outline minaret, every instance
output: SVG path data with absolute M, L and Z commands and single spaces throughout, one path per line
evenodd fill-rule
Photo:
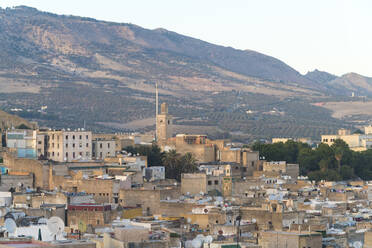
M 166 103 L 162 103 L 161 106 L 161 112 L 157 117 L 157 128 L 156 130 L 157 144 L 161 147 L 166 145 L 168 139 L 172 137 L 172 117 L 168 112 L 168 104 Z
M 155 110 L 156 115 L 155 122 L 156 122 L 155 133 L 155 139 L 156 143 L 158 140 L 158 136 L 157 138 L 158 134 L 157 136 L 158 124 L 157 120 L 158 118 L 158 108 L 159 110 L 158 105 L 158 86 L 156 82 L 156 93 L 155 91 L 156 97 L 155 95 L 156 99 L 155 98 L 156 102 L 156 112 Z

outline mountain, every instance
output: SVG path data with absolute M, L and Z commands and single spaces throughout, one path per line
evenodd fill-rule
M 88 71 L 93 70 L 102 72 L 100 77 L 111 78 L 121 81 L 137 79 L 138 80 L 150 80 L 155 78 L 168 83 L 175 83 L 175 77 L 187 78 L 194 77 L 208 77 L 226 74 L 225 77 L 231 77 L 232 73 L 236 73 L 250 77 L 277 82 L 294 83 L 307 87 L 311 86 L 312 82 L 289 66 L 277 59 L 257 52 L 248 50 L 244 51 L 228 47 L 219 46 L 162 29 L 150 30 L 131 24 L 123 24 L 99 21 L 93 19 L 70 16 L 60 16 L 39 11 L 32 8 L 22 6 L 14 8 L 0 9 L 0 43 L 2 47 L 0 58 L 0 68 L 10 73 L 17 73 L 33 75 L 58 73 L 62 76 L 69 76 L 73 72 L 78 75 L 91 77 L 93 75 L 87 75 Z M 188 62 L 193 64 L 188 66 Z
M 329 132 L 347 125 L 331 117 L 331 111 L 310 104 L 314 99 L 323 101 L 331 93 L 327 85 L 322 85 L 320 81 L 311 76 L 304 76 L 280 60 L 251 50 L 241 50 L 216 45 L 162 29 L 149 30 L 132 24 L 117 23 L 101 21 L 89 18 L 51 14 L 32 8 L 21 6 L 13 8 L 0 9 L 0 108 L 9 111 L 13 108 L 25 109 L 19 115 L 51 127 L 81 127 L 86 123 L 88 128 L 99 131 L 126 130 L 134 120 L 137 126 L 143 126 L 145 131 L 153 128 L 154 102 L 154 82 L 159 84 L 161 100 L 169 103 L 171 113 L 177 117 L 175 124 L 205 127 L 213 127 L 217 132 L 244 133 L 253 138 L 290 135 L 318 137 L 321 132 Z
M 344 90 L 346 95 L 352 95 L 352 93 L 357 96 L 372 96 L 372 78 L 367 77 L 354 73 L 349 73 L 341 76 L 332 80 L 327 83 L 329 87 L 331 87 L 335 89 Z
M 324 84 L 329 82 L 337 78 L 338 77 L 334 75 L 327 72 L 321 71 L 320 71 L 316 69 L 316 70 L 309 72 L 306 75 L 305 73 L 305 77 L 312 81 L 313 82 L 315 82 L 321 85 L 321 84 L 325 85 Z

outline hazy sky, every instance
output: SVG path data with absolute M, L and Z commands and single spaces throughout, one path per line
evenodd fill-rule
M 355 72 L 372 77 L 372 0 L 366 0 L 199 0 L 52 0 L 0 0 L 0 6 L 4 8 L 20 5 L 35 7 L 41 10 L 61 14 L 69 14 L 96 18 L 102 20 L 131 23 L 147 28 L 152 29 L 160 27 L 217 44 L 242 49 L 250 49 L 270 55 L 282 60 L 302 73 L 316 69 L 324 70 L 339 75 L 349 72 Z

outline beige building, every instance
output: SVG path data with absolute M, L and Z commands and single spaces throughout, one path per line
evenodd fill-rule
M 351 134 L 350 130 L 345 129 L 341 129 L 339 130 L 337 135 L 322 135 L 321 138 L 322 143 L 328 144 L 330 147 L 334 142 L 335 140 L 340 139 L 347 143 L 350 149 L 354 150 L 355 151 L 363 151 L 372 148 L 372 135 L 370 132 L 370 127 L 366 127 L 365 130 L 366 134 Z
M 115 156 L 116 151 L 116 142 L 114 139 L 110 140 L 100 139 L 96 139 L 92 141 L 92 157 L 93 159 L 102 160 L 106 158 L 107 157 L 111 157 Z
M 273 231 L 266 231 L 260 233 L 259 245 L 263 248 L 285 248 L 289 247 L 296 248 L 304 248 L 302 247 L 311 248 L 317 248 L 322 247 L 322 238 L 321 233 L 313 232 L 295 232 Z
M 222 184 L 223 176 L 218 176 L 208 175 L 204 173 L 194 173 L 192 174 L 182 174 L 181 183 L 181 193 L 183 194 L 187 194 L 194 195 L 202 193 L 207 194 L 211 192 L 212 191 L 217 191 L 221 193 L 222 191 Z
M 162 103 L 161 106 L 161 110 L 160 114 L 157 115 L 156 120 L 156 136 L 158 144 L 161 146 L 165 145 L 168 139 L 172 137 L 172 117 L 168 112 L 168 104 L 166 103 Z
M 364 128 L 364 132 L 366 135 L 371 134 L 372 134 L 372 125 L 368 125 L 370 126 L 365 126 Z
M 79 130 L 75 131 L 68 131 L 60 130 L 58 131 L 48 131 L 42 132 L 46 137 L 47 146 L 46 147 L 46 157 L 54 161 L 61 162 L 70 162 L 76 160 L 92 160 L 92 133 L 89 131 L 83 131 Z
M 289 164 L 284 161 L 278 161 L 268 162 L 264 161 L 262 165 L 263 167 L 263 172 L 275 172 L 279 174 L 277 175 L 285 175 L 290 176 L 293 180 L 297 180 L 297 179 L 299 175 L 299 165 L 297 164 Z

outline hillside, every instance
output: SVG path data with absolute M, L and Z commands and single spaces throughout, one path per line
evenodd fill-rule
M 372 96 L 372 78 L 367 77 L 354 73 L 348 73 L 332 80 L 327 83 L 329 86 L 335 89 L 341 90 L 345 90 L 347 92 L 345 93 L 349 95 L 350 96 L 353 92 L 355 96 Z
M 305 73 L 305 77 L 312 81 L 313 82 L 315 82 L 319 84 L 324 84 L 329 82 L 337 78 L 339 78 L 338 77 L 334 75 L 327 72 L 321 71 L 320 71 L 316 69 L 316 70 L 309 72 L 306 75 Z
M 38 121 L 42 125 L 54 127 L 82 127 L 85 121 L 90 129 L 100 131 L 125 130 L 132 121 L 150 120 L 142 126 L 146 131 L 154 127 L 151 119 L 154 114 L 154 81 L 159 84 L 161 100 L 169 102 L 171 112 L 177 117 L 176 124 L 209 127 L 218 133 L 228 131 L 233 134 L 247 134 L 250 139 L 292 135 L 318 137 L 321 132 L 329 132 L 347 124 L 331 117 L 331 111 L 308 104 L 315 99 L 323 100 L 333 93 L 318 81 L 302 75 L 278 59 L 250 50 L 239 50 L 228 47 L 219 46 L 162 29 L 148 30 L 135 25 L 100 21 L 89 18 L 57 15 L 22 6 L 14 8 L 0 9 L 0 107 L 8 111 L 12 108 L 20 108 L 25 110 L 19 113 L 22 117 Z M 47 111 L 40 111 L 41 106 L 47 106 Z
M 0 110 L 0 130 L 7 129 L 5 128 L 17 127 L 23 124 L 24 125 L 30 128 L 35 126 L 33 124 L 26 120 L 15 115 L 10 114 Z

